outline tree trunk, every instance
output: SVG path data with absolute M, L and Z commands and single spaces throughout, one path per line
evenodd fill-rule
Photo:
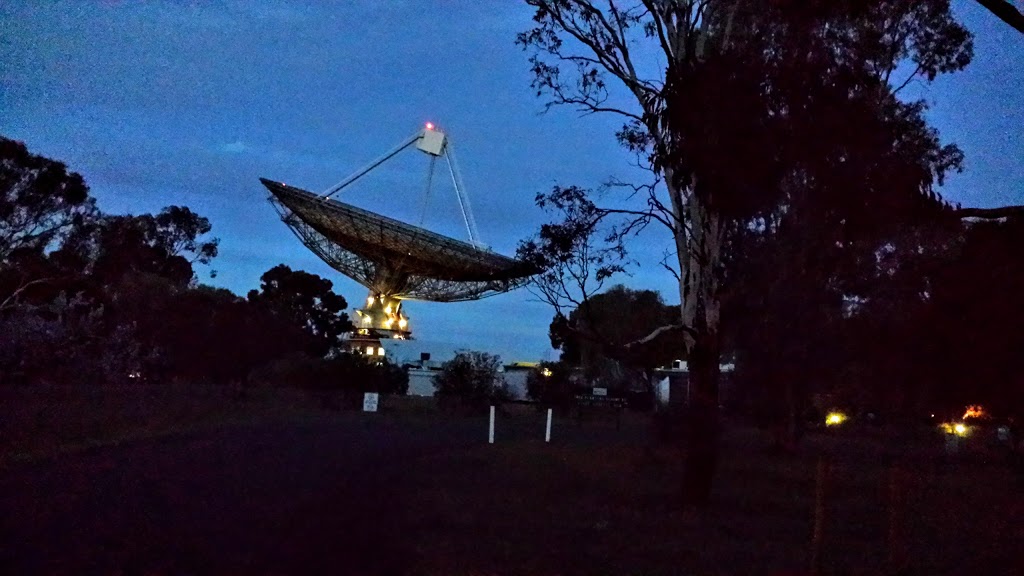
M 785 402 L 783 418 L 784 431 L 781 444 L 781 448 L 787 452 L 796 452 L 800 438 L 800 399 L 798 395 L 796 379 L 799 375 L 792 370 L 783 370 L 783 384 L 785 392 Z
M 704 509 L 708 506 L 719 455 L 720 419 L 718 399 L 719 353 L 716 344 L 709 338 L 699 338 L 691 349 L 688 362 L 689 370 L 690 396 L 686 412 L 684 465 L 682 484 L 683 501 L 688 506 Z
M 670 187 L 674 210 L 685 210 L 688 229 L 678 229 L 676 236 L 681 273 L 682 323 L 693 330 L 687 337 L 690 396 L 687 400 L 684 446 L 684 467 L 682 483 L 683 500 L 686 505 L 701 508 L 708 506 L 719 455 L 720 423 L 718 386 L 720 355 L 719 324 L 720 311 L 719 290 L 719 274 L 723 228 L 720 216 L 709 207 L 709 198 L 701 198 L 692 188 L 684 195 L 682 190 L 674 190 Z

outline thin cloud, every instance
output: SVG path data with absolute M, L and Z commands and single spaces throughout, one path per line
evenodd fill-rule
M 221 152 L 233 154 L 240 154 L 251 150 L 251 147 L 239 140 L 232 142 L 223 144 L 218 148 Z

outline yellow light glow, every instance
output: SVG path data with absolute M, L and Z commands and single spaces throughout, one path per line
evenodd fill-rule
M 386 314 L 391 314 L 392 310 L 391 306 L 389 305 L 387 305 L 384 310 Z
M 390 328 L 392 325 L 394 321 L 394 319 L 392 318 L 388 318 L 384 323 L 385 327 Z
M 380 356 L 384 356 L 385 354 L 385 348 L 383 347 L 378 347 L 377 351 L 377 355 Z
M 834 426 L 842 424 L 847 418 L 845 414 L 838 412 L 830 412 L 826 417 L 825 423 L 829 426 Z
M 549 377 L 553 374 L 551 370 L 547 368 L 543 368 L 540 373 L 545 377 Z
M 399 328 L 404 329 L 405 329 L 408 323 L 407 319 L 403 318 L 400 318 L 398 322 Z
M 368 324 L 371 323 L 372 320 L 370 316 L 368 315 L 364 315 L 363 318 L 363 322 L 364 324 Z
M 372 306 L 374 302 L 374 300 L 373 296 L 368 296 L 367 301 L 367 306 Z
M 951 423 L 947 422 L 939 425 L 946 434 L 954 434 L 962 437 L 968 435 L 970 428 L 961 422 L 957 422 Z

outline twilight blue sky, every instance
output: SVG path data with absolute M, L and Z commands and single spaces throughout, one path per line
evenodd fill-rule
M 84 175 L 103 210 L 113 213 L 157 211 L 168 204 L 183 204 L 210 218 L 222 245 L 213 281 L 201 270 L 201 280 L 245 294 L 265 270 L 281 262 L 328 277 L 352 305 L 361 302 L 366 291 L 319 261 L 278 221 L 257 178 L 264 176 L 313 190 L 323 190 L 414 132 L 430 119 L 452 135 L 483 239 L 499 252 L 508 253 L 544 219 L 531 199 L 555 183 L 596 186 L 609 177 L 638 178 L 613 136 L 616 118 L 580 117 L 568 109 L 544 110 L 530 88 L 527 58 L 513 43 L 515 33 L 529 26 L 531 10 L 515 0 L 353 0 L 345 2 L 266 0 L 152 2 L 7 0 L 0 5 L 0 134 L 25 141 L 31 150 L 61 160 Z M 946 140 L 958 143 L 967 153 L 968 171 L 951 179 L 943 192 L 948 199 L 979 207 L 1024 202 L 1024 37 L 969 1 L 956 0 L 956 10 L 976 36 L 976 57 L 967 71 L 910 90 L 932 102 L 931 118 Z M 507 360 L 554 358 L 546 337 L 551 310 L 521 290 L 478 302 L 456 304 L 408 303 L 412 329 L 419 337 L 497 352 Z M 418 221 L 427 160 L 421 154 L 408 152 L 341 195 L 341 199 L 405 220 Z M 670 239 L 652 231 L 634 249 L 640 265 L 625 283 L 661 290 L 668 301 L 676 301 L 673 281 L 656 263 Z M 431 194 L 426 226 L 464 239 L 451 187 L 440 180 Z

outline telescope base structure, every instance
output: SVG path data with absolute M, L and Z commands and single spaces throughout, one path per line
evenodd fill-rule
M 371 293 L 367 297 L 365 308 L 356 309 L 356 317 L 352 320 L 355 326 L 346 339 L 346 347 L 348 351 L 383 361 L 386 355 L 385 350 L 381 344 L 382 340 L 396 339 L 407 340 L 412 338 L 408 316 L 402 311 L 402 301 L 388 296 Z

